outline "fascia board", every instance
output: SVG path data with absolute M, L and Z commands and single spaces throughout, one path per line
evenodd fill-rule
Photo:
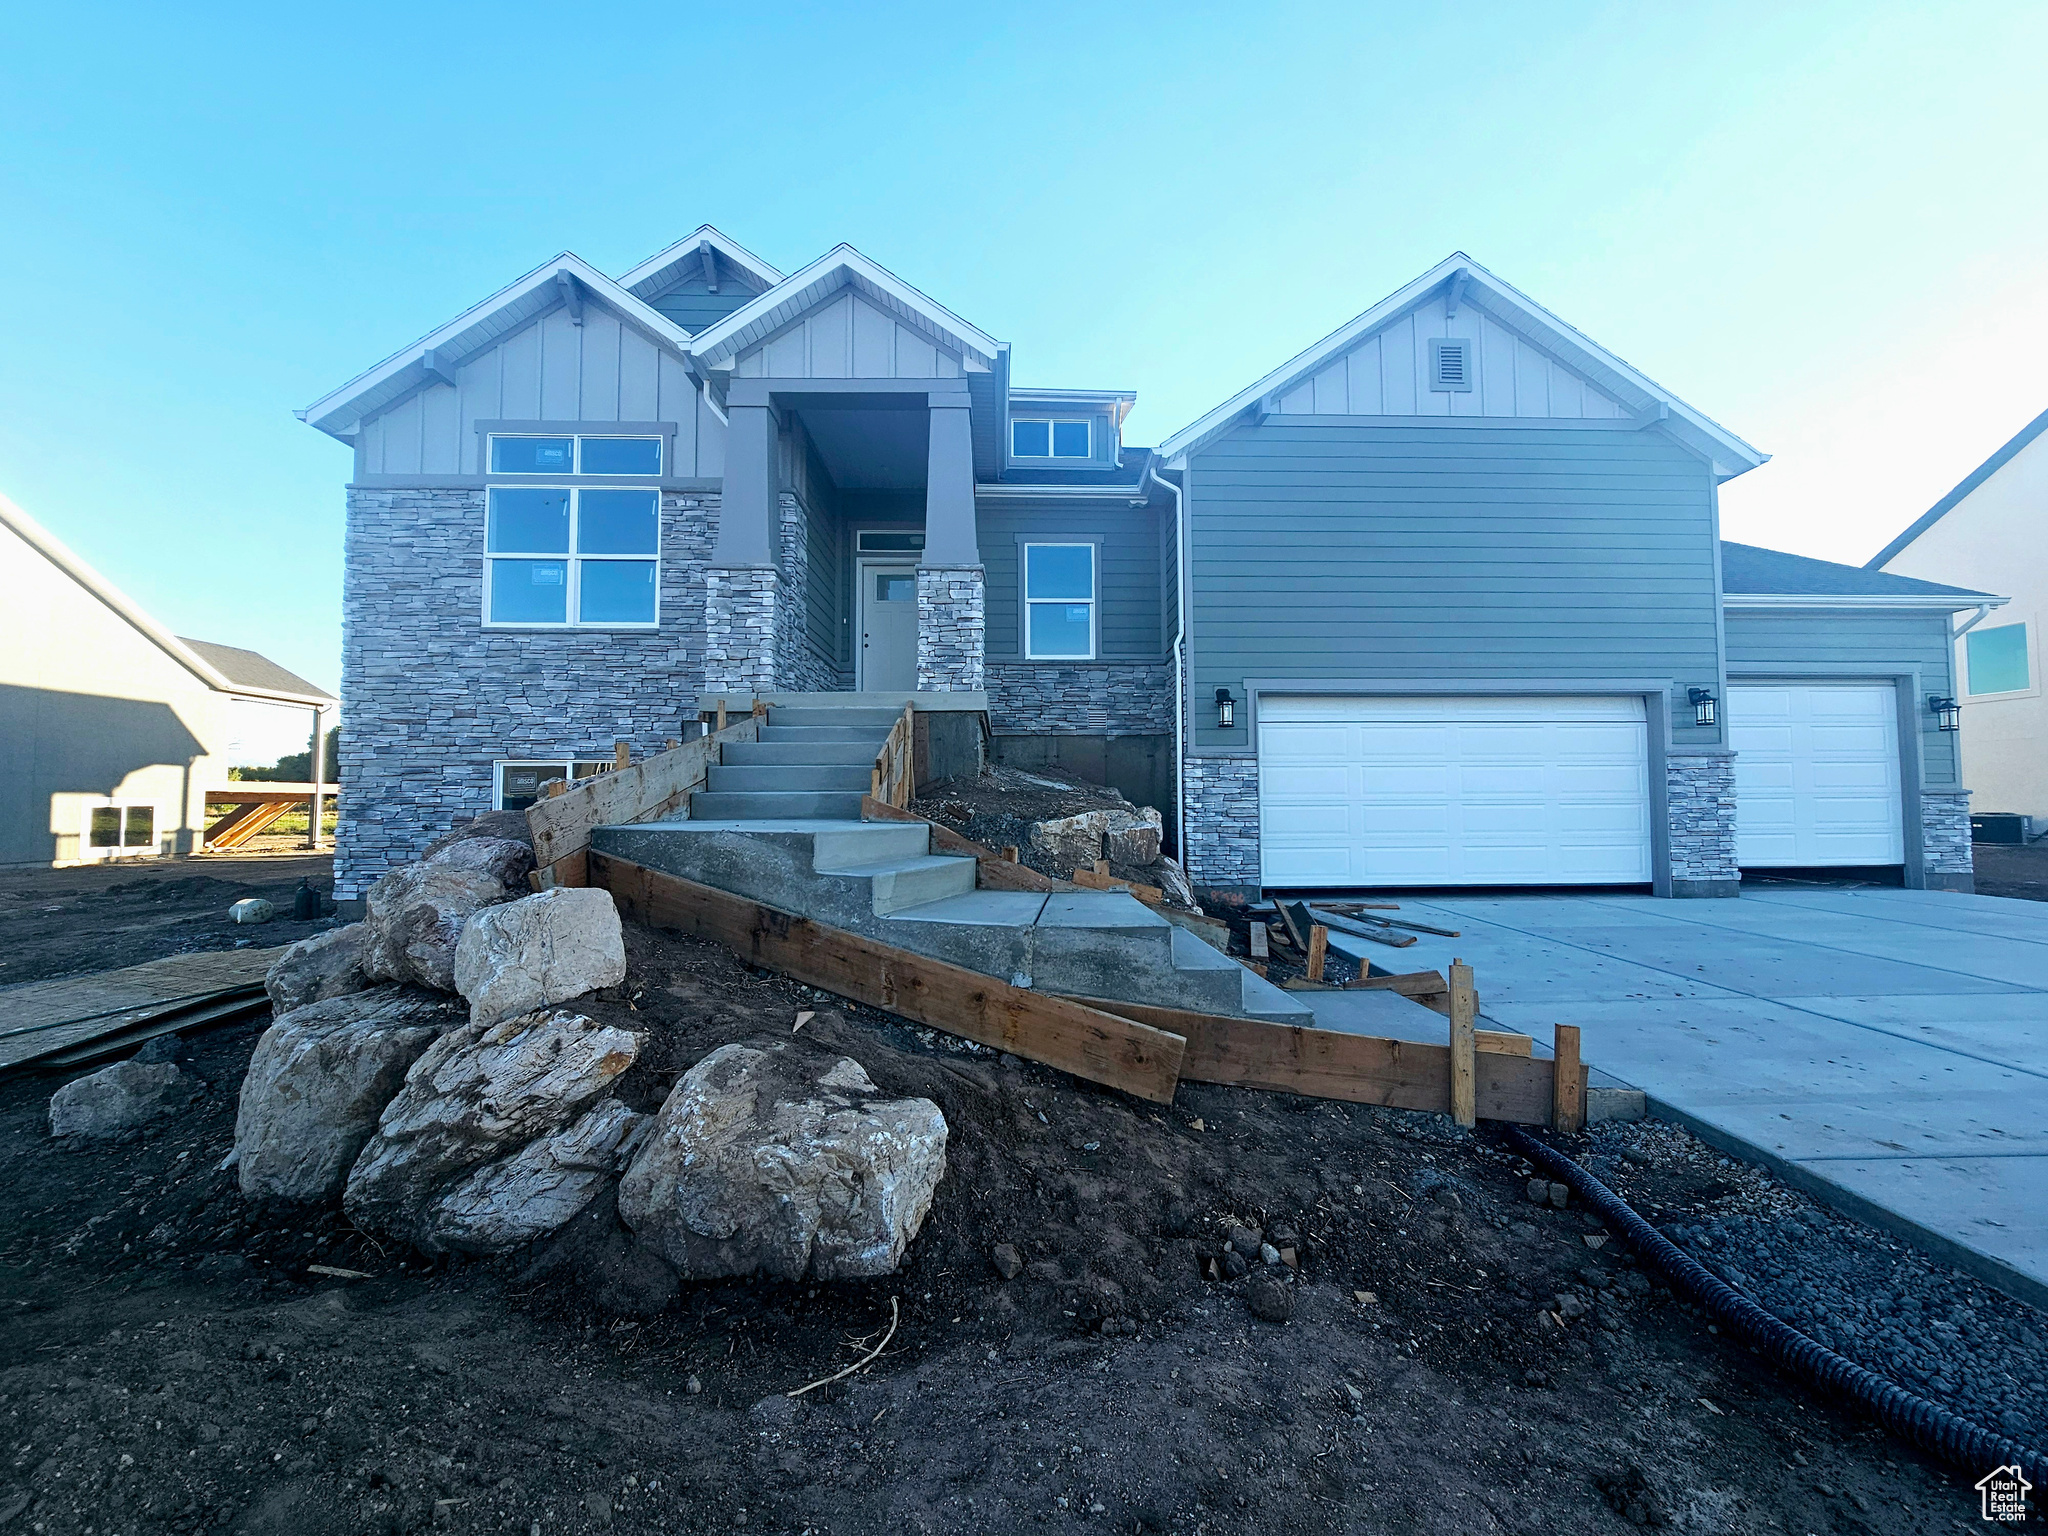
M 419 369 L 426 352 L 448 353 L 456 363 L 559 303 L 553 282 L 557 274 L 567 273 L 581 283 L 587 292 L 657 344 L 681 356 L 687 355 L 689 334 L 572 253 L 564 252 L 298 413 L 299 420 L 346 441 L 364 416 L 401 397 L 423 380 L 408 373 Z
M 692 355 L 709 367 L 720 367 L 741 350 L 775 332 L 841 285 L 858 285 L 866 296 L 973 356 L 983 368 L 992 365 L 1001 344 L 847 245 L 842 244 L 699 334 L 690 343 Z
M 1164 460 L 1182 459 L 1267 397 L 1288 389 L 1328 361 L 1416 306 L 1461 268 L 1470 276 L 1462 298 L 1563 360 L 1633 410 L 1654 402 L 1668 406 L 1683 435 L 1695 437 L 1691 445 L 1732 474 L 1767 463 L 1768 457 L 1662 388 L 1463 253 L 1456 253 L 1161 443 L 1158 450 Z
M 778 269 L 725 235 L 713 225 L 705 224 L 683 239 L 675 242 L 637 265 L 616 280 L 619 286 L 644 298 L 638 291 L 642 285 L 662 277 L 671 269 L 694 255 L 701 245 L 708 243 L 722 256 L 770 287 L 783 282 L 785 275 Z
M 1825 595 L 1724 594 L 1723 605 L 1729 608 L 1798 609 L 1930 610 L 1954 612 L 2003 606 L 2010 602 L 2011 598 L 2000 596 L 1885 595 L 1829 594 Z

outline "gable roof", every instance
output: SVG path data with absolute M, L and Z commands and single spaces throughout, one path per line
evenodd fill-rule
M 2048 430 L 2048 411 L 2044 411 L 2025 426 L 1939 501 L 1867 562 L 1869 568 L 1878 569 L 1906 548 L 2044 432 Z
M 687 274 L 692 264 L 701 264 L 700 250 L 706 246 L 753 279 L 760 288 L 770 288 L 784 280 L 784 274 L 710 224 L 706 224 L 643 261 L 617 279 L 619 286 L 642 300 L 649 300 Z
M 1881 606 L 1927 606 L 1952 610 L 1984 604 L 2000 605 L 2008 600 L 1984 593 L 1724 540 L 1720 545 L 1724 597 L 1738 600 L 1746 597 L 1821 598 L 1847 601 L 1874 600 Z
M 1231 426 L 1240 413 L 1299 382 L 1454 281 L 1461 285 L 1460 303 L 1468 303 L 1555 356 L 1648 422 L 1657 413 L 1658 426 L 1711 460 L 1723 479 L 1767 463 L 1768 457 L 1651 380 L 1461 252 L 1451 256 L 1161 443 L 1158 452 L 1167 460 L 1182 457 Z
M 332 702 L 333 696 L 259 653 L 247 649 L 180 637 L 180 641 L 213 666 L 234 688 Z
M 579 303 L 587 297 L 603 304 L 654 342 L 681 357 L 687 353 L 690 334 L 572 253 L 564 252 L 296 414 L 301 420 L 344 441 L 352 438 L 361 420 L 434 380 L 448 380 L 461 362 L 570 297 Z
M 844 242 L 698 335 L 690 343 L 690 354 L 708 368 L 728 368 L 741 351 L 777 331 L 842 288 L 851 287 L 880 308 L 937 341 L 963 353 L 978 371 L 991 368 L 1002 345 Z
M 0 524 L 4 524 L 72 581 L 96 598 L 203 683 L 224 693 L 279 702 L 332 705 L 335 698 L 255 652 L 187 641 L 171 635 L 134 602 L 8 498 L 0 494 Z M 207 653 L 227 653 L 233 660 L 233 674 Z

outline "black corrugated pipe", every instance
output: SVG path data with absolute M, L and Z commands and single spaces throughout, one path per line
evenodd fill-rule
M 1612 1228 L 1618 1229 L 1674 1288 L 1755 1347 L 1765 1358 L 1865 1407 L 1894 1433 L 1962 1468 L 1981 1473 L 2017 1463 L 2034 1483 L 2048 1485 L 2048 1455 L 1987 1429 L 1905 1389 L 1815 1342 L 1725 1283 L 1665 1237 L 1602 1182 L 1575 1161 L 1513 1125 L 1503 1125 L 1506 1143 L 1531 1163 L 1571 1189 Z

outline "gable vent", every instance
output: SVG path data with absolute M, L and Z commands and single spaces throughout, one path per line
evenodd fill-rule
M 1430 338 L 1430 390 L 1440 392 L 1469 392 L 1473 387 L 1474 358 L 1471 340 L 1462 338 Z

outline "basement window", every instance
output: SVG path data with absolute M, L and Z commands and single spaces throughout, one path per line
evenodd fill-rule
M 1091 422 L 1084 420 L 1014 420 L 1012 426 L 1012 456 L 1020 458 L 1037 458 L 1088 459 L 1092 451 Z
M 551 779 L 573 780 L 592 776 L 615 766 L 611 761 L 548 761 L 501 761 L 495 765 L 495 791 L 493 808 L 497 810 L 522 810 L 542 797 L 543 788 Z
M 486 539 L 485 624 L 496 626 L 539 627 L 652 627 L 658 622 L 658 493 L 652 490 L 550 487 L 494 487 L 488 491 Z
M 123 852 L 154 853 L 156 845 L 155 831 L 156 809 L 155 805 L 99 805 L 87 807 L 85 834 L 88 848 L 116 857 Z
M 1025 653 L 1028 659 L 1092 659 L 1095 653 L 1096 549 L 1093 543 L 1049 543 L 1024 545 Z
M 1436 392 L 1468 392 L 1472 390 L 1475 365 L 1473 342 L 1463 338 L 1431 338 L 1429 344 L 1430 370 L 1430 390 Z

